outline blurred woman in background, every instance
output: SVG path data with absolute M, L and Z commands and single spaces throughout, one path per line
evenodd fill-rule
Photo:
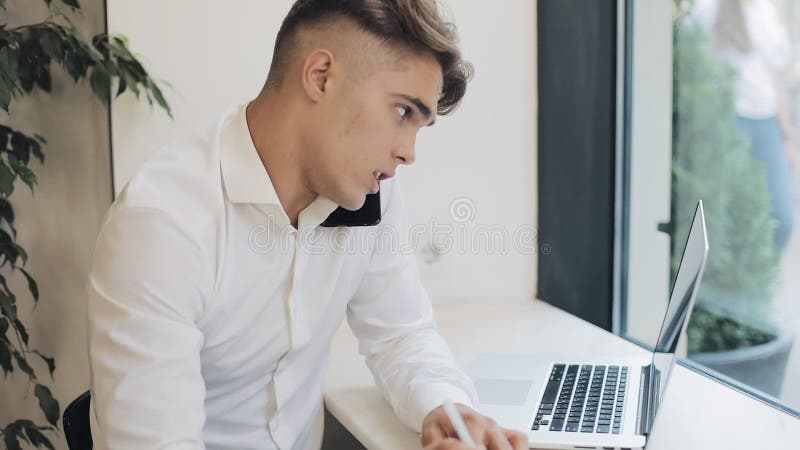
M 776 247 L 781 251 L 785 249 L 794 228 L 794 214 L 792 200 L 791 172 L 795 162 L 795 150 L 785 84 L 783 77 L 791 62 L 792 54 L 789 36 L 774 4 L 769 0 L 699 0 L 695 5 L 697 17 L 709 30 L 715 50 L 735 69 L 734 98 L 738 126 L 750 140 L 753 156 L 764 163 L 767 173 L 768 188 L 771 195 L 771 213 L 777 223 L 775 234 Z

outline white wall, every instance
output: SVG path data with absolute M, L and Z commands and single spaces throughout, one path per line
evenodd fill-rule
M 465 56 L 475 64 L 476 74 L 461 108 L 452 117 L 440 118 L 435 127 L 422 131 L 417 143 L 417 163 L 400 171 L 406 190 L 412 224 L 429 224 L 434 218 L 441 224 L 460 225 L 450 217 L 451 204 L 457 199 L 475 211 L 473 219 L 463 223 L 468 235 L 474 225 L 500 225 L 510 239 L 515 231 L 536 224 L 536 56 L 535 1 L 507 0 L 501 3 L 450 0 L 447 4 L 458 27 Z M 254 98 L 264 81 L 271 57 L 275 34 L 292 1 L 241 0 L 224 3 L 207 1 L 107 0 L 109 31 L 128 35 L 132 49 L 142 54 L 154 76 L 168 80 L 176 89 L 166 94 L 174 109 L 174 122 L 161 112 L 154 113 L 126 93 L 113 104 L 112 126 L 115 184 L 117 192 L 155 148 L 215 118 L 225 107 Z M 430 248 L 420 248 L 423 276 L 434 301 L 474 298 L 489 300 L 533 297 L 535 289 L 537 255 L 520 253 L 511 247 L 507 255 L 450 251 L 429 265 Z
M 15 207 L 19 242 L 30 254 L 27 268 L 39 283 L 40 299 L 35 311 L 22 275 L 4 272 L 18 298 L 20 314 L 30 333 L 31 346 L 56 359 L 55 381 L 50 380 L 46 367 L 34 358 L 30 359 L 42 381 L 49 385 L 63 408 L 78 394 L 90 386 L 86 345 L 86 304 L 85 283 L 100 222 L 112 200 L 107 109 L 93 97 L 87 83 L 82 81 L 77 87 L 62 69 L 53 67 L 52 94 L 36 91 L 29 97 L 11 103 L 11 117 L 0 111 L 0 121 L 24 132 L 37 132 L 47 138 L 44 164 L 31 163 L 39 181 L 34 195 L 20 182 L 10 200 Z M 45 423 L 32 389 L 23 373 L 17 372 L 0 383 L 0 428 L 13 419 L 28 418 Z M 40 1 L 16 0 L 9 2 L 8 25 L 12 26 L 40 21 L 46 17 L 45 3 Z M 72 17 L 84 35 L 90 36 L 103 31 L 104 13 L 102 0 L 81 0 L 83 14 Z M 57 449 L 66 449 L 65 441 L 60 437 L 54 440 Z

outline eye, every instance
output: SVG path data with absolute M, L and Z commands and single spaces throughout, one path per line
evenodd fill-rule
M 409 107 L 405 105 L 398 105 L 397 104 L 396 109 L 398 113 L 402 119 L 406 119 L 411 116 L 413 110 Z

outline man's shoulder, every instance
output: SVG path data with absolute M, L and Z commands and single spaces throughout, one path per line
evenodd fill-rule
M 203 134 L 198 134 L 177 140 L 157 150 L 140 168 L 129 181 L 115 201 L 114 210 L 124 210 L 130 208 L 141 208 L 161 211 L 180 225 L 197 232 L 209 229 L 224 210 L 224 196 L 221 182 L 218 145 L 216 143 L 216 130 L 211 130 Z

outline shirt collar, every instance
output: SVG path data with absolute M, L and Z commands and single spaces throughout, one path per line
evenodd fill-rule
M 289 220 L 281 204 L 273 184 L 252 140 L 246 118 L 246 103 L 233 111 L 223 123 L 220 136 L 220 162 L 223 181 L 227 198 L 233 203 L 253 204 L 259 206 L 273 206 L 280 211 L 280 222 L 288 224 Z M 319 194 L 312 203 L 300 212 L 297 223 L 300 228 L 307 226 L 318 226 L 338 207 L 337 203 Z

